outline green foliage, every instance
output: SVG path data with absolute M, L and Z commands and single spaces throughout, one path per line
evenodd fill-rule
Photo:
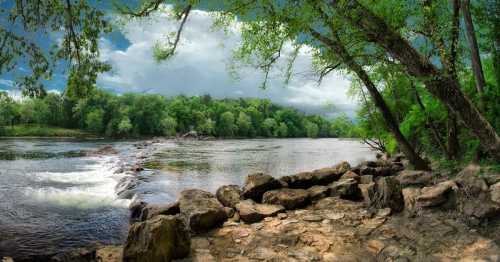
M 319 116 L 308 116 L 294 109 L 272 104 L 269 100 L 253 99 L 230 99 L 216 100 L 207 95 L 199 97 L 190 97 L 180 96 L 168 98 L 158 95 L 132 94 L 115 95 L 95 88 L 83 98 L 78 99 L 54 93 L 49 93 L 43 98 L 27 98 L 20 101 L 14 101 L 5 93 L 0 93 L 0 127 L 23 124 L 81 129 L 95 134 L 113 137 L 162 136 L 174 136 L 194 130 L 204 136 L 229 137 L 323 137 L 329 137 L 328 128 L 335 120 L 331 122 Z M 347 130 L 340 135 L 353 133 Z

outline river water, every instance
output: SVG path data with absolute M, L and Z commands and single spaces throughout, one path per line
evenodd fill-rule
M 166 140 L 145 148 L 136 146 L 138 141 L 124 141 L 44 139 L 2 139 L 0 143 L 0 256 L 11 256 L 15 258 L 25 258 L 35 255 L 57 253 L 96 243 L 113 244 L 123 243 L 128 226 L 128 204 L 136 198 L 152 203 L 163 203 L 175 201 L 180 191 L 189 188 L 199 188 L 214 192 L 220 185 L 231 184 L 242 185 L 247 174 L 254 172 L 265 172 L 276 177 L 333 165 L 343 160 L 349 161 L 352 165 L 374 158 L 374 153 L 357 141 L 337 139 L 256 139 L 248 140 L 182 141 Z M 105 145 L 111 145 L 120 153 L 112 155 L 86 156 L 80 152 L 87 150 L 95 150 Z M 144 159 L 146 170 L 132 175 L 122 170 L 124 165 L 138 160 Z M 123 181 L 131 182 L 126 194 L 119 188 Z

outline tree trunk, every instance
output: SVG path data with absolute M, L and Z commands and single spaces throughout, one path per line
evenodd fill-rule
M 349 69 L 356 73 L 356 74 L 364 84 L 371 96 L 376 106 L 380 111 L 387 127 L 398 143 L 402 152 L 403 152 L 410 162 L 416 169 L 429 170 L 428 163 L 419 156 L 411 145 L 401 132 L 397 122 L 375 85 L 371 80 L 367 72 L 358 64 L 354 60 L 350 55 L 334 31 L 332 38 L 327 38 L 312 29 L 312 35 L 317 39 L 322 42 L 330 48 L 331 48 L 334 53 L 341 57 L 342 61 L 347 65 Z
M 452 111 L 448 109 L 448 116 L 447 121 L 448 119 L 447 128 L 448 133 L 447 136 L 447 147 L 448 155 L 449 159 L 457 159 L 460 148 L 459 150 L 458 132 L 457 121 L 455 114 Z
M 473 23 L 472 18 L 470 11 L 470 0 L 463 0 L 462 7 L 465 25 L 467 38 L 470 47 L 472 67 L 474 74 L 476 82 L 476 87 L 481 103 L 481 107 L 484 107 L 483 98 L 485 84 L 485 80 L 480 56 L 479 49 L 476 37 Z
M 425 116 L 427 124 L 435 141 L 439 146 L 443 152 L 447 157 L 447 158 L 451 158 L 450 157 L 448 150 L 443 141 L 443 139 L 439 133 L 438 129 L 437 128 L 434 124 L 430 116 L 427 112 L 425 107 L 421 99 L 416 86 L 412 83 L 412 87 L 415 93 L 415 95 L 417 103 Z
M 439 70 L 426 58 L 422 56 L 398 33 L 394 31 L 386 24 L 384 20 L 378 17 L 369 10 L 363 6 L 356 0 L 348 0 L 345 4 L 341 5 L 334 1 L 332 3 L 333 7 L 338 9 L 338 14 L 343 16 L 351 23 L 363 32 L 370 41 L 377 43 L 381 46 L 392 56 L 398 60 L 405 66 L 408 73 L 413 76 L 422 79 L 426 87 L 426 89 L 460 117 L 464 123 L 474 134 L 479 140 L 483 148 L 493 157 L 500 162 L 500 138 L 491 125 L 476 108 L 468 97 L 462 92 L 458 81 L 447 74 Z

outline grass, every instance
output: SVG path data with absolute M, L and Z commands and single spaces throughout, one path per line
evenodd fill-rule
M 75 129 L 69 129 L 57 127 L 53 127 L 40 125 L 16 125 L 12 126 L 0 127 L 0 136 L 9 137 L 94 137 L 95 135 L 81 130 Z

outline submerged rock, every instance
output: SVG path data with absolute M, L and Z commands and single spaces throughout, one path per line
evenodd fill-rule
M 189 189 L 181 192 L 179 200 L 179 204 L 180 212 L 185 219 L 186 223 L 193 232 L 198 233 L 204 232 L 220 225 L 225 221 L 227 217 L 222 204 L 217 200 L 213 194 L 202 190 L 194 189 Z
M 189 255 L 191 242 L 188 230 L 183 220 L 176 216 L 171 216 L 159 215 L 152 219 L 143 222 L 135 223 L 131 225 L 123 252 L 123 262 L 145 262 L 168 261 L 175 259 L 183 258 Z
M 280 205 L 263 204 L 259 204 L 250 199 L 244 200 L 239 202 L 235 207 L 239 214 L 240 219 L 247 223 L 254 223 L 260 221 L 266 217 L 274 216 L 281 212 L 285 211 L 284 207 Z
M 243 189 L 242 196 L 247 199 L 251 199 L 255 201 L 260 202 L 264 193 L 270 190 L 277 189 L 281 187 L 281 183 L 277 180 L 271 176 L 261 173 L 256 173 L 247 176 Z
M 219 188 L 216 192 L 216 196 L 219 201 L 226 207 L 229 207 L 234 208 L 234 207 L 241 199 L 241 189 L 236 185 L 224 185 Z
M 271 204 L 284 206 L 288 210 L 302 207 L 306 206 L 309 202 L 309 195 L 307 190 L 301 189 L 295 189 L 285 188 L 283 189 L 279 189 L 266 192 L 263 196 L 262 202 L 267 204 Z

